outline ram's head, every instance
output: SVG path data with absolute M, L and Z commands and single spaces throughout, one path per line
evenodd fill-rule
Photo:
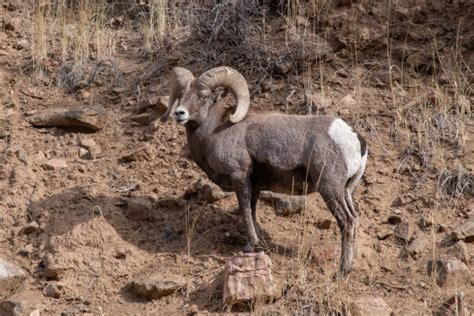
M 206 118 L 209 108 L 213 104 L 208 102 L 213 88 L 224 87 L 231 91 L 237 102 L 234 113 L 231 114 L 229 118 L 232 123 L 237 123 L 244 119 L 249 109 L 250 97 L 248 86 L 244 77 L 237 71 L 229 67 L 222 66 L 210 69 L 197 78 L 187 69 L 180 67 L 173 68 L 170 80 L 170 90 L 168 108 L 165 114 L 161 117 L 161 121 L 165 123 L 173 113 L 177 122 L 184 125 L 191 121 L 200 126 Z

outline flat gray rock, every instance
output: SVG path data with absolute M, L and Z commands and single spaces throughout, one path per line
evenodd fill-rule
M 76 108 L 65 109 L 63 108 L 46 111 L 41 113 L 35 114 L 27 118 L 27 120 L 33 127 L 50 127 L 75 128 L 84 129 L 90 131 L 97 131 L 103 128 L 105 121 L 105 110 L 101 108 L 81 108 Z
M 149 299 L 157 299 L 169 295 L 173 294 L 183 288 L 186 284 L 184 277 L 177 275 L 169 273 L 165 273 L 155 272 L 153 273 L 145 273 L 136 277 L 135 280 L 131 281 L 129 285 L 129 291 L 140 296 L 145 297 Z
M 20 268 L 12 263 L 11 263 L 0 258 L 0 298 L 4 298 L 15 292 L 17 290 L 22 287 L 28 275 Z
M 306 200 L 305 196 L 289 195 L 282 194 L 269 191 L 262 191 L 260 195 L 260 199 L 273 206 L 276 215 L 281 216 L 288 216 L 301 213 L 305 207 Z

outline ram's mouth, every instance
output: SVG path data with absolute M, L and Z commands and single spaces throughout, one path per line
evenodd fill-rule
M 177 123 L 181 125 L 185 125 L 188 121 L 187 117 L 186 119 L 176 119 Z

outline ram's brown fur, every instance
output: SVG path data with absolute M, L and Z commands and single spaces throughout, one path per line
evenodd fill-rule
M 197 80 L 188 76 L 187 82 L 180 84 L 183 88 L 182 93 L 171 92 L 180 96 L 169 102 L 170 112 L 174 109 L 178 121 L 182 121 L 186 129 L 187 139 L 192 158 L 211 180 L 225 190 L 235 192 L 248 230 L 248 243 L 244 250 L 252 251 L 258 242 L 255 226 L 256 222 L 256 204 L 261 190 L 270 190 L 283 193 L 305 194 L 313 192 L 319 192 L 337 221 L 342 234 L 342 249 L 340 271 L 345 274 L 351 271 L 357 216 L 352 200 L 352 194 L 364 171 L 365 161 L 358 166 L 357 172 L 349 175 L 347 159 L 344 155 L 344 148 L 331 137 L 329 130 L 337 118 L 330 116 L 306 116 L 251 112 L 247 113 L 249 104 L 242 105 L 247 107 L 237 122 L 230 122 L 228 118 L 230 109 L 216 104 L 210 92 L 212 88 L 219 86 L 219 81 L 208 89 L 199 84 L 200 76 Z M 358 161 L 367 154 L 365 141 L 359 136 L 358 141 Z M 238 81 L 239 93 L 233 93 L 238 102 L 236 113 L 243 102 L 239 102 L 239 97 L 249 92 L 242 88 L 243 83 Z M 218 67 L 218 73 L 222 73 L 224 68 L 228 72 L 236 71 L 228 67 Z M 207 78 L 212 77 L 214 68 L 203 74 Z M 232 91 L 232 82 L 224 85 Z M 207 89 L 203 94 L 202 89 Z

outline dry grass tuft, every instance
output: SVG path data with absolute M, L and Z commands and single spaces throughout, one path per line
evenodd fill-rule
M 48 0 L 35 2 L 30 34 L 31 38 L 31 58 L 35 69 L 40 72 L 50 72 L 59 65 L 59 77 L 57 81 L 58 85 L 63 86 L 70 90 L 77 87 L 80 82 L 85 82 L 98 65 L 103 65 L 107 63 L 113 63 L 116 53 L 116 43 L 117 37 L 109 22 L 109 13 L 111 8 L 107 1 L 103 0 L 96 1 L 90 0 L 80 1 Z
M 463 194 L 467 196 L 474 196 L 474 175 L 470 174 L 463 168 L 459 167 L 457 171 L 451 172 L 447 170 L 443 170 L 440 174 L 438 180 L 438 188 L 441 195 L 445 197 L 451 196 L 455 197 L 459 197 Z

